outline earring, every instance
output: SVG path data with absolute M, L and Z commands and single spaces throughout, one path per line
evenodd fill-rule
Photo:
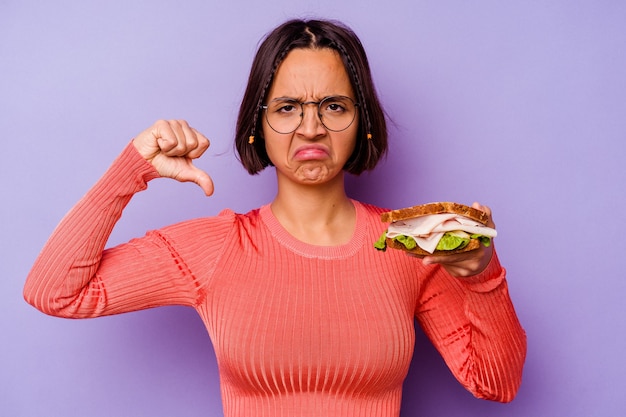
M 371 133 L 367 133 L 367 139 L 370 140 L 372 139 L 372 134 Z
M 255 139 L 255 137 L 256 136 L 253 135 L 249 136 L 248 142 L 249 144 L 253 144 Z

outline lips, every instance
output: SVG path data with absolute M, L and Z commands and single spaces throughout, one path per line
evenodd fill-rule
M 299 161 L 316 160 L 327 158 L 329 155 L 328 149 L 320 145 L 307 145 L 297 148 L 294 152 L 294 159 Z

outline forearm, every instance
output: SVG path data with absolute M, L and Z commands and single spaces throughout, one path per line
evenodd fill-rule
M 470 389 L 477 397 L 504 402 L 511 401 L 515 396 L 521 383 L 523 366 L 526 354 L 526 337 L 514 309 L 509 293 L 503 268 L 496 277 L 484 282 L 474 278 L 467 279 L 466 286 L 465 314 L 470 324 L 471 332 L 468 349 L 470 355 L 467 362 L 471 364 L 465 377 Z
M 526 337 L 517 317 L 509 295 L 504 272 L 495 256 L 487 269 L 477 276 L 466 278 L 444 278 L 441 274 L 433 279 L 445 282 L 445 292 L 436 307 L 427 314 L 428 318 L 423 325 L 427 333 L 436 345 L 450 368 L 460 382 L 477 397 L 502 402 L 511 401 L 515 396 L 521 383 L 522 372 L 526 351 Z
M 123 209 L 134 194 L 146 188 L 147 181 L 158 175 L 150 165 L 143 161 L 130 144 L 115 161 L 105 174 L 71 210 L 62 220 L 45 245 L 28 275 L 24 289 L 24 298 L 31 304 L 46 314 L 61 316 L 71 316 L 72 306 L 78 302 L 89 289 L 90 285 L 97 287 L 97 282 L 92 282 L 100 263 L 102 253 L 109 236 Z M 97 292 L 97 288 L 92 288 L 91 292 Z

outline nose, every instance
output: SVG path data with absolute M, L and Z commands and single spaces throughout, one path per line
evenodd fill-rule
M 306 102 L 301 104 L 303 113 L 301 123 L 296 132 L 307 138 L 313 138 L 326 134 L 326 129 L 321 120 L 318 110 L 319 103 L 315 102 Z

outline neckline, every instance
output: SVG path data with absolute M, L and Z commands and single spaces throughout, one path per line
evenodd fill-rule
M 333 246 L 327 246 L 315 245 L 304 242 L 296 238 L 285 229 L 274 215 L 269 204 L 264 205 L 260 209 L 260 215 L 262 220 L 268 228 L 273 237 L 283 246 L 289 250 L 302 256 L 310 258 L 335 259 L 341 259 L 349 257 L 355 254 L 362 246 L 365 240 L 367 225 L 364 208 L 360 202 L 350 199 L 355 208 L 356 216 L 355 229 L 350 240 L 344 244 Z

